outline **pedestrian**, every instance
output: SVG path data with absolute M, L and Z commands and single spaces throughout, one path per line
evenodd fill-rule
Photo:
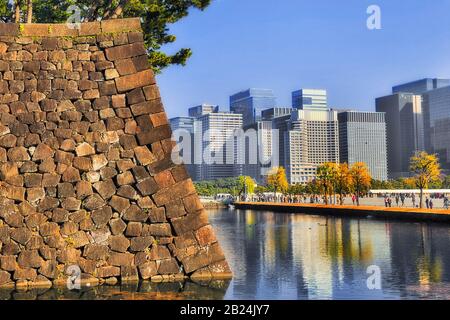
M 449 208 L 449 199 L 446 197 L 444 197 L 444 207 L 447 211 Z
M 396 206 L 398 207 L 399 206 L 399 202 L 400 200 L 398 195 L 395 196 Z
M 427 196 L 426 198 L 426 202 L 425 200 L 427 209 L 431 208 L 430 207 L 430 198 L 429 200 Z
M 356 201 L 356 196 L 354 195 L 352 195 L 352 202 L 354 206 Z
M 430 209 L 433 209 L 433 203 L 432 199 L 430 199 L 429 204 Z
M 416 208 L 416 198 L 414 193 L 412 196 L 413 209 L 414 208 Z
M 384 198 L 385 207 L 387 208 L 388 206 L 388 198 L 386 195 Z
M 402 203 L 402 207 L 406 206 L 405 205 L 405 195 L 402 194 L 400 197 Z

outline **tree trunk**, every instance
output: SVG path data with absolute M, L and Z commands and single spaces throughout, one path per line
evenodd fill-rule
M 421 188 L 420 191 L 420 209 L 423 209 L 423 188 Z
M 115 7 L 117 8 L 112 8 L 106 11 L 104 15 L 104 19 L 116 19 L 122 16 L 124 8 L 127 2 L 127 0 L 121 0 L 117 6 Z
M 357 205 L 359 208 L 360 204 L 360 198 L 359 200 L 360 194 L 359 187 L 357 187 L 356 190 L 356 199 Z
M 15 21 L 16 23 L 20 23 L 21 14 L 20 5 L 20 0 L 15 0 Z
M 28 0 L 27 9 L 27 23 L 32 23 L 33 11 L 33 0 Z

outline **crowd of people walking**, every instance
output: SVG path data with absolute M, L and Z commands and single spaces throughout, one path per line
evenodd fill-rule
M 330 196 L 326 200 L 324 196 L 314 195 L 308 195 L 304 194 L 300 195 L 294 195 L 274 194 L 264 193 L 266 194 L 241 195 L 238 200 L 249 202 L 287 203 L 322 204 L 337 204 L 341 203 L 339 195 Z M 394 194 L 390 195 L 385 195 L 382 197 L 385 208 L 398 207 L 406 207 L 419 208 L 420 204 L 419 196 L 412 194 Z M 448 210 L 450 206 L 450 201 L 447 195 L 441 195 L 437 196 L 427 196 L 423 202 L 427 209 L 442 208 Z M 357 204 L 357 199 L 356 195 L 348 195 L 342 199 L 342 204 L 350 204 L 345 202 L 350 199 L 353 205 Z M 374 200 L 368 201 L 364 201 L 365 198 L 361 199 L 362 205 L 375 205 L 379 201 Z M 375 199 L 372 197 L 365 197 L 368 198 Z

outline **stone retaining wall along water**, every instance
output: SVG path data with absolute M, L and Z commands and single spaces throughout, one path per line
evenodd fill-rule
M 80 29 L 71 29 L 65 25 L 43 24 L 0 24 L 0 286 L 48 286 L 66 283 L 68 270 L 80 270 L 83 283 L 100 284 L 107 280 L 134 281 L 140 279 L 151 279 L 157 281 L 172 281 L 186 278 L 229 278 L 231 274 L 215 235 L 184 166 L 171 162 L 171 131 L 147 57 L 139 18 L 82 23 Z

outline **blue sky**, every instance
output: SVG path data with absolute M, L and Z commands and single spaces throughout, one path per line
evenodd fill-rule
M 171 30 L 177 37 L 176 43 L 163 48 L 170 53 L 182 47 L 192 47 L 193 55 L 186 67 L 171 66 L 158 76 L 158 81 L 166 108 L 170 117 L 186 115 L 189 107 L 203 103 L 219 104 L 224 111 L 229 109 L 229 94 L 251 87 L 269 88 L 274 90 L 280 106 L 291 106 L 291 90 L 302 88 L 327 88 L 330 106 L 374 111 L 374 98 L 389 94 L 393 85 L 426 77 L 450 77 L 450 0 L 340 0 L 213 0 L 212 5 L 204 12 L 193 10 L 190 15 L 172 26 Z M 368 6 L 374 4 L 381 7 L 382 30 L 368 30 L 366 26 Z

